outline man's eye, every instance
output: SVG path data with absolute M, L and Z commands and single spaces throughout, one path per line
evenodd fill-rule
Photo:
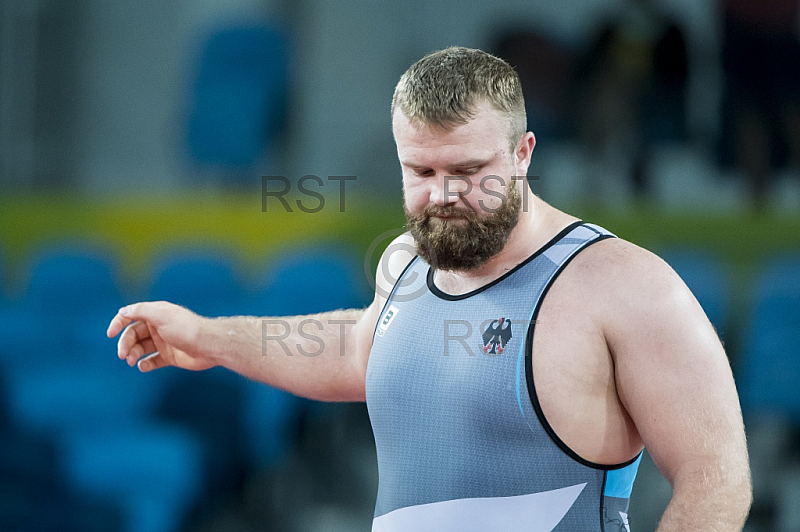
M 415 170 L 414 172 L 417 176 L 422 177 L 429 177 L 433 175 L 433 171 L 429 169 L 427 170 Z
M 455 171 L 455 175 L 457 175 L 470 176 L 476 174 L 480 168 L 474 167 L 470 168 L 458 169 Z

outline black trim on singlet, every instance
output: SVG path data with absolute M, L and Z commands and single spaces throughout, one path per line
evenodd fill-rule
M 607 470 L 603 472 L 603 476 L 601 485 L 599 505 L 600 519 L 600 528 L 601 532 L 605 532 L 605 520 L 606 516 L 605 511 L 605 487 L 606 487 L 608 471 Z
M 588 224 L 584 224 L 584 227 L 588 229 L 601 236 L 605 235 L 602 233 L 595 228 Z
M 526 336 L 525 357 L 525 368 L 527 385 L 530 399 L 537 416 L 544 429 L 551 439 L 564 453 L 577 462 L 587 467 L 604 471 L 620 469 L 634 463 L 641 453 L 637 453 L 635 457 L 625 462 L 618 464 L 600 464 L 586 460 L 580 456 L 563 442 L 548 422 L 542 410 L 534 385 L 532 363 L 533 354 L 532 350 L 535 325 L 543 300 L 551 287 L 560 274 L 566 267 L 579 253 L 595 243 L 615 237 L 613 235 L 607 234 L 590 241 L 578 249 L 561 264 L 546 285 L 536 304 Z
M 421 258 L 416 254 L 409 262 L 402 271 L 385 301 L 383 307 L 382 307 L 378 317 L 378 320 L 373 331 L 373 343 L 378 328 L 380 324 L 380 317 L 382 316 L 395 293 L 398 287 L 400 281 L 409 269 L 414 263 L 417 259 Z M 377 292 L 377 275 L 376 273 L 376 294 Z
M 580 220 L 570 224 L 566 227 L 530 256 L 520 263 L 496 279 L 487 284 L 467 293 L 459 295 L 454 295 L 443 292 L 435 285 L 433 278 L 435 271 L 429 264 L 427 276 L 427 285 L 432 294 L 442 299 L 449 301 L 454 301 L 466 299 L 475 295 L 499 283 L 518 270 L 536 258 L 576 228 L 584 224 L 584 222 Z

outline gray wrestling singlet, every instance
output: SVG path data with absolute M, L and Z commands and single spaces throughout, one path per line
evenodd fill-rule
M 378 454 L 379 484 L 372 532 L 428 531 L 447 532 L 486 531 L 519 532 L 581 531 L 628 532 L 627 506 L 641 456 L 619 465 L 596 465 L 579 457 L 557 437 L 541 411 L 533 384 L 531 350 L 535 321 L 543 296 L 562 269 L 585 247 L 613 235 L 594 225 L 576 221 L 528 259 L 492 283 L 465 295 L 451 296 L 435 288 L 432 269 L 418 256 L 411 261 L 397 282 L 381 314 L 375 333 L 366 375 L 366 397 Z

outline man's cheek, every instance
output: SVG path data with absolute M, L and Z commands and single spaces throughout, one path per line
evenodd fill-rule
M 418 215 L 422 215 L 425 209 L 430 203 L 426 197 L 422 195 L 415 195 L 407 200 L 407 205 L 409 209 L 413 214 Z
M 475 202 L 479 213 L 482 216 L 494 214 L 501 210 L 504 200 L 505 199 L 496 197 L 490 195 L 482 197 Z

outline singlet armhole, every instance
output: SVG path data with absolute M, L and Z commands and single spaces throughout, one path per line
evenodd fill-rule
M 380 311 L 378 320 L 373 331 L 373 342 L 380 322 L 380 317 L 383 315 L 391 301 L 398 287 L 400 282 L 404 277 L 408 271 L 417 260 L 419 260 L 419 256 L 415 255 L 408 263 L 401 272 L 393 286 Z
M 557 434 L 548 421 L 541 407 L 535 387 L 533 375 L 533 337 L 535 329 L 535 324 L 542 304 L 552 285 L 570 262 L 582 251 L 594 244 L 615 237 L 609 234 L 604 234 L 589 242 L 581 247 L 561 264 L 548 282 L 538 300 L 529 323 L 531 324 L 526 333 L 525 356 L 525 370 L 528 393 L 534 410 L 543 428 L 553 442 L 568 456 L 575 461 L 589 468 L 606 471 L 620 469 L 634 463 L 640 455 L 641 451 L 631 459 L 617 464 L 602 464 L 590 461 L 582 457 L 566 444 Z

